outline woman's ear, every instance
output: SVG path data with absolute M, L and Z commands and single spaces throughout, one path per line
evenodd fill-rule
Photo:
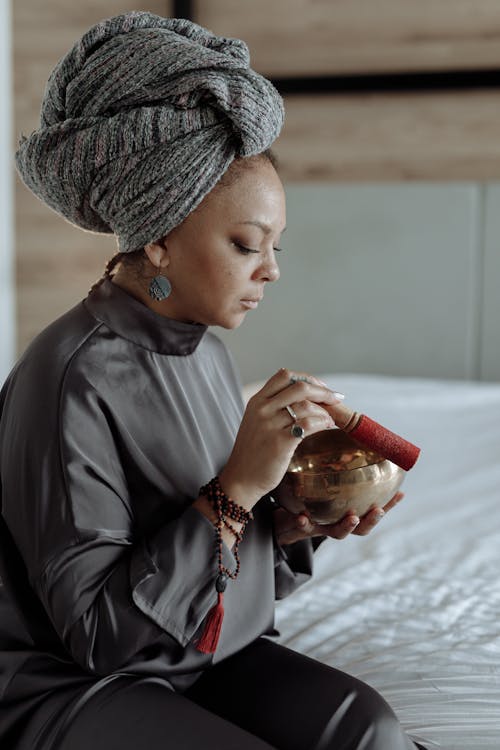
M 165 237 L 157 242 L 148 243 L 144 248 L 145 254 L 153 266 L 157 269 L 164 269 L 168 267 L 170 260 L 169 262 L 168 250 L 166 244 Z

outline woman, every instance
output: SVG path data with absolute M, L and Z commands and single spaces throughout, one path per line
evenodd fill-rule
M 81 228 L 117 234 L 119 251 L 87 298 L 39 335 L 12 371 L 1 394 L 2 578 L 0 740 L 14 750 L 101 748 L 355 748 L 400 749 L 414 747 L 381 697 L 365 684 L 272 642 L 274 598 L 286 596 L 311 575 L 313 551 L 324 535 L 341 538 L 352 531 L 365 535 L 383 511 L 377 508 L 361 520 L 350 515 L 332 527 L 319 528 L 274 506 L 269 494 L 280 481 L 302 436 L 333 426 L 339 397 L 312 376 L 281 369 L 244 408 L 232 363 L 222 343 L 206 329 L 212 324 L 235 329 L 279 275 L 275 254 L 285 225 L 284 193 L 268 149 L 281 130 L 282 102 L 271 84 L 251 70 L 244 42 L 219 38 L 190 22 L 134 12 L 101 22 L 86 33 L 54 70 L 46 88 L 39 129 L 21 143 L 16 162 L 23 180 L 43 201 Z

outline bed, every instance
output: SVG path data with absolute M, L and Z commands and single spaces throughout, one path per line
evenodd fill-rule
M 277 605 L 277 623 L 281 643 L 354 674 L 377 688 L 392 706 L 410 735 L 430 748 L 450 750 L 479 750 L 500 747 L 500 384 L 344 374 L 322 376 L 325 381 L 347 395 L 346 402 L 419 445 L 423 453 L 403 484 L 406 497 L 369 536 L 364 538 L 352 536 L 342 541 L 327 541 L 316 553 L 316 568 L 313 580 Z M 245 388 L 247 397 L 256 389 L 256 385 Z

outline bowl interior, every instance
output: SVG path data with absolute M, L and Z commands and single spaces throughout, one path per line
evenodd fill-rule
M 376 452 L 363 446 L 354 439 L 339 429 L 332 429 L 316 433 L 303 439 L 296 450 L 288 467 L 288 472 L 307 474 L 329 474 L 341 471 L 350 471 L 382 462 L 385 458 Z

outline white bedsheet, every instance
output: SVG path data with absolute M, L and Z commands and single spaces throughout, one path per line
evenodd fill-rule
M 277 623 L 282 643 L 364 679 L 383 693 L 412 737 L 423 741 L 428 747 L 455 750 L 500 749 L 500 384 L 490 384 L 338 374 L 323 376 L 327 383 L 348 395 L 345 401 L 420 446 L 423 451 L 415 467 L 408 473 L 403 486 L 406 497 L 367 538 L 352 536 L 342 541 L 327 540 L 317 553 L 315 579 L 277 606 Z

